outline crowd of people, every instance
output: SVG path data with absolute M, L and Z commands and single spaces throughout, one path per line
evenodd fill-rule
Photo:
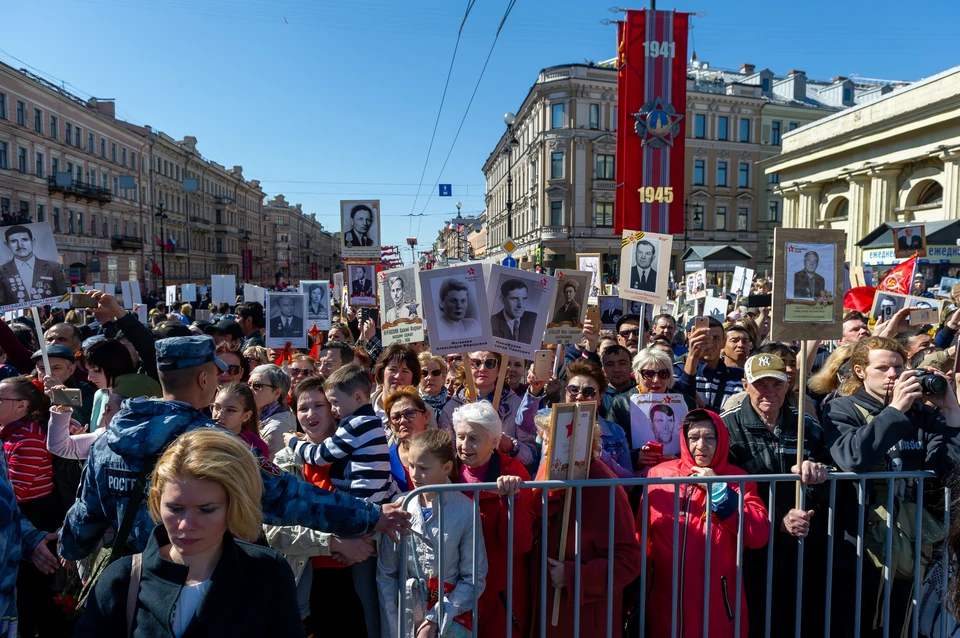
M 0 326 L 0 582 L 0 635 L 41 636 L 464 636 L 476 627 L 482 637 L 549 635 L 606 635 L 610 606 L 614 630 L 662 636 L 792 636 L 801 594 L 804 630 L 816 635 L 825 628 L 827 579 L 832 579 L 830 626 L 835 635 L 899 634 L 921 610 L 912 603 L 914 573 L 939 569 L 940 555 L 960 549 L 959 524 L 946 539 L 944 490 L 960 460 L 960 407 L 954 362 L 960 314 L 956 307 L 936 326 L 908 326 L 906 308 L 874 326 L 861 314 L 846 314 L 840 341 L 807 343 L 808 358 L 798 361 L 799 344 L 769 339 L 769 309 L 732 307 L 726 321 L 624 314 L 610 333 L 586 321 L 580 343 L 556 347 L 555 373 L 540 379 L 531 362 L 486 350 L 437 357 L 426 342 L 383 346 L 376 319 L 332 306 L 333 327 L 303 351 L 264 348 L 264 309 L 258 302 L 198 303 L 211 319 L 195 320 L 192 304 L 156 302 L 145 326 L 108 294 L 93 291 L 94 309 L 43 309 L 40 327 L 24 316 Z M 588 480 L 648 478 L 648 486 L 584 487 L 577 508 L 564 508 L 564 492 L 525 488 L 532 479 L 545 479 L 552 405 L 596 402 Z M 669 407 L 652 416 L 658 442 L 634 440 L 637 394 L 677 394 L 687 409 L 677 424 Z M 935 479 L 866 480 L 862 501 L 854 483 L 840 482 L 831 497 L 830 473 L 932 470 Z M 896 542 L 889 556 L 884 541 L 889 489 L 895 489 Z M 793 482 L 773 487 L 763 476 L 797 474 L 804 498 L 797 508 Z M 862 567 L 857 563 L 860 501 L 866 506 Z M 888 615 L 883 612 L 886 563 L 894 565 Z M 923 535 L 901 530 L 922 506 Z M 953 595 L 942 572 L 932 605 Z M 431 492 L 429 488 L 452 483 L 465 484 L 461 492 Z M 702 484 L 657 481 L 669 477 L 698 477 Z M 913 565 L 913 542 L 922 542 L 922 565 Z M 798 539 L 804 539 L 803 575 L 798 573 Z M 558 622 L 551 619 L 555 594 L 560 598 Z M 663 444 L 677 441 L 679 454 L 665 453 Z M 801 362 L 812 376 L 801 388 Z M 540 600 L 550 605 L 541 628 Z M 861 616 L 855 617 L 858 578 Z M 834 530 L 827 529 L 833 497 Z

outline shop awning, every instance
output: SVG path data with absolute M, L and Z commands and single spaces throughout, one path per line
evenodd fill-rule
M 863 249 L 863 260 L 865 265 L 893 265 L 901 261 L 895 257 L 892 230 L 908 226 L 924 226 L 927 248 L 927 256 L 919 259 L 919 263 L 936 264 L 960 264 L 957 242 L 960 238 L 960 220 L 947 220 L 919 224 L 915 222 L 885 222 L 863 237 L 856 245 Z
M 709 246 L 691 246 L 683 253 L 682 258 L 684 265 L 684 272 L 694 272 L 705 268 L 711 272 L 731 272 L 737 267 L 746 267 L 753 256 L 746 250 L 738 246 L 729 245 Z

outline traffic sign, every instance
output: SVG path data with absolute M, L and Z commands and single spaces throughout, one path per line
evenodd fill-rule
M 448 197 L 452 196 L 452 184 L 439 184 L 439 197 Z
M 517 246 L 512 239 L 508 237 L 500 247 L 509 255 L 513 253 L 516 250 Z
M 507 267 L 516 268 L 517 266 L 517 260 L 511 256 L 505 257 L 502 262 L 502 265 Z

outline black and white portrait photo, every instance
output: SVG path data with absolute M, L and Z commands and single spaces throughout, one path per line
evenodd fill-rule
M 66 293 L 68 289 L 50 224 L 45 223 L 8 226 L 3 229 L 3 244 L 0 248 L 0 309 L 5 310 L 41 305 L 50 302 Z
M 374 280 L 376 267 L 374 263 L 364 263 L 362 264 L 352 264 L 348 265 L 348 272 L 349 304 L 358 306 L 375 307 L 377 303 Z
M 550 323 L 568 322 L 582 327 L 586 307 L 591 291 L 590 286 L 592 282 L 592 273 L 588 271 L 559 270 L 556 274 L 557 280 L 557 291 L 552 316 Z
M 380 272 L 378 276 L 379 285 L 382 340 L 385 346 L 395 343 L 409 343 L 423 340 L 424 331 L 419 282 L 417 277 L 418 267 L 412 265 Z
M 295 348 L 307 348 L 307 332 L 308 326 L 305 320 L 307 301 L 307 295 L 300 293 L 267 293 L 266 298 L 266 305 L 265 309 L 267 320 L 266 346 L 274 348 L 284 347 L 288 342 Z
M 601 315 L 601 330 L 614 330 L 617 322 L 623 314 L 623 310 L 624 300 L 619 297 L 613 296 L 599 296 L 599 306 Z
M 306 315 L 308 328 L 315 324 L 321 330 L 328 330 L 330 325 L 330 309 L 329 280 L 302 280 L 299 290 L 307 296 L 307 308 Z
M 424 301 L 421 307 L 428 331 L 431 352 L 435 354 L 461 353 L 485 348 L 491 345 L 491 338 L 486 288 L 485 269 L 478 264 L 419 271 L 418 276 Z
M 342 252 L 343 258 L 380 258 L 380 202 L 376 200 L 364 201 L 341 201 L 342 233 L 341 231 Z
M 491 333 L 495 340 L 495 345 L 514 355 L 521 355 L 531 359 L 544 340 L 547 321 L 554 312 L 553 301 L 556 278 L 528 271 L 493 264 L 490 268 L 490 284 L 489 288 Z M 578 286 L 577 295 L 581 294 Z
M 589 303 L 596 304 L 598 298 L 603 292 L 601 265 L 602 262 L 600 253 L 581 253 L 576 255 L 577 265 L 577 270 L 591 273 L 587 298 Z
M 624 231 L 622 245 L 619 296 L 625 299 L 647 303 L 659 303 L 666 301 L 669 284 L 669 262 L 673 239 L 672 235 L 665 235 L 635 231 Z
M 889 321 L 895 313 L 902 309 L 906 304 L 908 300 L 907 296 L 898 294 L 878 291 L 875 296 L 873 306 L 871 312 L 871 316 L 877 321 Z
M 832 298 L 834 294 L 834 258 L 835 246 L 828 244 L 811 244 L 787 243 L 785 248 L 786 252 L 786 300 L 815 300 L 823 297 Z

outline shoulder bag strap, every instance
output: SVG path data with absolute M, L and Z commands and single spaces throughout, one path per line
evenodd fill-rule
M 135 482 L 126 506 L 123 517 L 112 548 L 108 565 L 123 556 L 126 543 L 133 526 L 136 516 L 144 499 L 144 492 L 147 479 L 158 461 L 160 452 L 145 460 Z
M 137 553 L 132 556 L 132 563 L 126 603 L 126 616 L 127 636 L 132 637 L 133 625 L 138 598 L 138 594 L 140 586 L 142 563 L 142 553 Z

